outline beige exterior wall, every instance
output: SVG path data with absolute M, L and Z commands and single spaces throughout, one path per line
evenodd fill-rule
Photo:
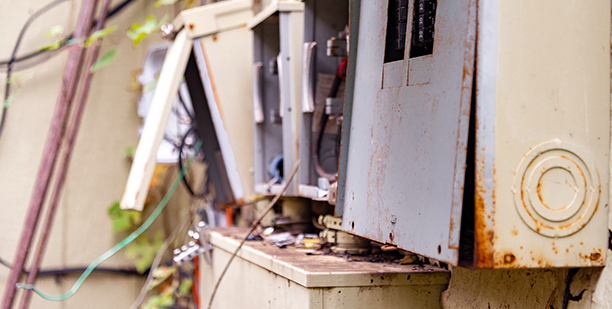
M 138 144 L 137 130 L 142 121 L 136 114 L 136 103 L 140 93 L 127 91 L 134 72 L 140 69 L 147 47 L 161 39 L 156 33 L 136 47 L 123 34 L 132 23 L 142 21 L 149 14 L 155 14 L 159 20 L 165 13 L 171 19 L 182 6 L 153 8 L 154 0 L 138 0 L 131 4 L 118 15 L 107 22 L 107 26 L 116 25 L 118 29 L 103 41 L 102 55 L 116 42 L 119 46 L 119 52 L 114 62 L 94 75 L 87 104 L 61 199 L 42 265 L 46 268 L 85 266 L 122 239 L 127 234 L 113 234 L 106 209 L 115 201 L 119 200 L 124 189 L 130 165 L 122 151 L 126 146 Z M 62 75 L 67 57 L 67 51 L 36 67 L 41 69 L 36 78 L 19 87 L 13 87 L 12 92 L 18 94 L 10 106 L 5 127 L 0 139 L 0 257 L 12 263 L 30 201 L 33 187 L 60 87 Z M 94 273 L 85 283 L 75 296 L 63 302 L 48 302 L 34 295 L 31 308 L 128 308 L 137 295 L 144 282 L 144 277 Z M 22 26 L 30 15 L 51 1 L 47 0 L 32 0 L 24 1 L 0 0 L 0 59 L 9 58 Z M 70 0 L 60 5 L 34 22 L 24 37 L 18 56 L 33 51 L 55 40 L 44 37 L 44 33 L 54 25 L 62 25 L 67 32 L 73 30 L 82 0 Z M 55 277 L 44 277 L 35 284 L 45 293 L 58 295 L 69 290 L 78 275 Z M 189 200 L 180 187 L 178 193 L 158 221 L 174 222 L 181 211 L 176 208 L 178 204 L 189 205 Z M 101 266 L 114 267 L 133 267 L 122 251 Z M 0 265 L 0 290 L 4 293 L 9 270 Z M 0 90 L 4 91 L 5 72 L 0 72 Z M 113 6 L 122 1 L 113 0 Z

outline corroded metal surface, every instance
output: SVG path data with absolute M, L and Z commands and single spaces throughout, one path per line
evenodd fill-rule
M 339 180 L 346 183 L 343 194 L 343 230 L 381 242 L 394 244 L 401 248 L 453 264 L 458 262 L 459 233 L 469 120 L 475 45 L 475 1 L 439 0 L 435 26 L 435 41 L 432 55 L 410 58 L 407 49 L 403 60 L 384 63 L 385 37 L 387 25 L 387 1 L 362 1 L 359 16 L 359 30 L 357 44 L 358 55 L 348 54 L 356 58 L 354 84 L 350 86 L 353 93 L 347 96 L 347 108 L 351 108 L 350 130 L 342 133 L 351 135 L 347 151 L 340 153 L 347 159 L 345 179 Z M 411 25 L 413 5 L 409 5 L 408 19 Z
M 477 73 L 476 151 L 475 266 L 482 268 L 576 267 L 603 265 L 608 244 L 608 217 L 610 114 L 609 42 L 610 4 L 603 2 L 587 6 L 566 1 L 543 14 L 524 14 L 526 5 L 532 10 L 550 8 L 547 4 L 520 0 L 510 4 L 500 1 L 479 1 L 479 15 Z M 575 29 L 596 29 L 588 37 Z M 576 46 L 565 42 L 580 42 Z

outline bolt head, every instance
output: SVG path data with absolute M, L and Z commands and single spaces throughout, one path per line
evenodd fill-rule
M 161 34 L 162 38 L 167 39 L 172 39 L 174 36 L 175 35 L 174 30 L 175 30 L 173 25 L 170 23 L 165 23 L 160 27 L 161 29 Z

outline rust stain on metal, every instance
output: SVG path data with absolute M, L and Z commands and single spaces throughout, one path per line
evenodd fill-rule
M 202 49 L 202 53 L 204 57 L 204 60 L 206 64 L 207 71 L 207 75 L 208 75 L 215 100 L 221 119 L 224 119 L 224 112 L 220 102 L 217 89 L 216 84 L 213 77 L 211 63 L 209 60 L 206 50 L 204 42 L 202 39 L 200 44 Z M 197 67 L 199 72 L 201 77 L 203 75 L 199 66 L 195 66 Z
M 494 190 L 492 193 L 492 212 L 488 214 L 485 198 L 486 192 L 484 166 L 485 168 L 484 158 L 479 158 L 480 162 L 477 163 L 475 198 L 475 262 L 478 267 L 483 268 L 493 268 L 495 260 L 494 251 L 494 238 L 495 236 L 493 226 L 488 226 L 485 218 L 490 218 L 489 221 L 494 221 L 495 201 Z
M 398 249 L 398 247 L 392 244 L 386 244 L 382 246 L 381 245 L 381 250 L 384 251 L 388 252 L 391 251 L 397 251 Z
M 511 231 L 511 233 L 513 236 L 517 236 L 518 234 L 518 230 L 515 228 L 514 227 Z
M 195 26 L 193 25 L 195 24 L 189 24 L 189 29 L 192 30 L 193 30 Z

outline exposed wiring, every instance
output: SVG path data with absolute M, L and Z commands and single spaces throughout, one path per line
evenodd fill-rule
M 43 269 L 38 272 L 38 276 L 54 276 L 67 274 L 81 272 L 85 271 L 88 268 L 84 267 L 68 267 L 64 268 Z M 117 268 L 103 267 L 99 267 L 95 269 L 96 272 L 119 273 L 130 275 L 137 275 L 141 276 L 142 274 L 135 269 L 127 268 Z M 13 266 L 1 258 L 0 259 L 0 264 L 10 269 Z M 29 274 L 29 270 L 25 269 L 22 271 L 26 274 Z
M 71 297 L 76 293 L 83 283 L 92 272 L 96 268 L 103 262 L 111 257 L 126 246 L 133 241 L 149 228 L 166 206 L 179 185 L 186 171 L 193 161 L 193 157 L 190 157 L 175 179 L 168 191 L 162 200 L 146 221 L 136 230 L 119 243 L 104 253 L 92 262 L 78 279 L 69 291 L 61 295 L 57 296 L 48 295 L 41 292 L 32 285 L 25 285 L 18 282 L 17 287 L 32 290 L 37 294 L 44 299 L 54 301 L 60 301 L 65 300 Z M 198 141 L 195 146 L 195 153 L 197 153 L 202 145 L 202 141 Z
M 52 269 L 43 269 L 38 272 L 37 277 L 52 276 L 56 276 L 69 274 L 76 273 L 81 273 L 88 268 L 84 266 L 79 267 L 72 267 Z M 139 272 L 136 268 L 126 268 L 104 267 L 99 267 L 94 270 L 95 272 L 114 273 L 128 275 L 143 276 L 144 274 Z
M 165 240 L 155 257 L 146 280 L 137 298 L 130 307 L 130 309 L 137 309 L 141 305 L 145 298 L 150 288 L 151 284 L 154 279 L 156 270 L 159 266 L 164 255 L 167 250 L 172 242 L 177 238 L 179 232 L 185 228 L 191 217 L 192 212 L 188 213 L 190 214 L 185 215 L 179 224 L 172 232 L 169 237 Z
M 17 52 L 22 41 L 26 31 L 32 23 L 34 21 L 40 16 L 66 0 L 56 0 L 46 5 L 40 9 L 30 16 L 22 28 L 15 44 L 10 58 L 7 64 L 7 72 L 5 82 L 5 87 L 3 104 L 2 109 L 2 115 L 0 119 L 0 137 L 6 120 L 8 108 L 8 102 L 10 95 L 10 82 L 13 64 L 14 60 L 15 62 Z
M 15 65 L 19 65 L 17 68 L 13 67 L 13 70 L 18 71 L 27 69 L 45 61 L 56 54 L 61 51 L 61 50 L 65 45 L 61 45 L 59 49 L 51 50 L 39 50 L 31 52 L 23 56 L 15 58 L 12 63 Z M 122 11 L 127 5 L 135 0 L 125 0 L 110 10 L 107 18 L 110 18 Z M 10 59 L 6 60 L 0 60 L 0 73 L 4 70 L 3 66 L 8 66 Z M 63 39 L 63 41 L 67 41 L 72 38 L 72 33 Z M 97 21 L 92 22 L 92 29 Z M 23 64 L 21 63 L 27 61 L 31 62 Z M 39 57 L 44 56 L 46 57 Z
M 193 127 L 189 128 L 182 138 L 180 144 L 178 148 L 178 165 L 181 170 L 183 166 L 182 161 L 183 150 L 186 145 L 186 140 L 189 135 L 194 132 L 197 127 L 198 126 L 191 126 Z M 189 183 L 186 177 L 183 177 L 182 181 L 189 193 L 195 198 L 200 198 L 204 197 L 207 193 L 207 187 L 209 186 L 205 186 L 204 190 L 200 193 L 196 194 Z M 194 152 L 194 156 L 198 155 Z
M 251 227 L 231 256 L 217 281 L 212 292 L 207 308 L 211 309 L 212 304 L 217 291 L 220 284 L 230 265 L 246 241 L 248 237 L 257 227 L 266 214 L 271 210 L 282 195 L 285 191 L 297 172 L 299 165 L 299 160 L 297 160 L 290 175 L 281 189 L 265 208 L 260 216 L 253 222 Z
M 55 0 L 37 11 L 31 15 L 23 26 L 14 47 L 10 58 L 4 61 L 0 61 L 0 66 L 6 65 L 6 73 L 4 100 L 2 106 L 2 115 L 0 118 L 0 137 L 1 135 L 5 124 L 8 111 L 8 102 L 10 95 L 10 78 L 15 64 L 18 63 L 29 60 L 40 55 L 46 55 L 48 56 L 31 62 L 25 65 L 20 66 L 16 71 L 27 69 L 45 61 L 65 47 L 65 43 L 62 44 L 58 50 L 39 50 L 18 58 L 16 56 L 19 47 L 26 32 L 29 27 L 36 19 L 56 6 L 68 0 Z M 108 18 L 110 18 L 118 13 L 130 3 L 135 0 L 125 0 L 116 6 L 108 13 Z M 72 33 L 63 39 L 63 42 L 67 42 L 73 35 Z M 95 20 L 92 24 L 92 29 L 98 21 Z
M 12 265 L 11 265 L 3 259 L 1 257 L 0 259 L 0 264 L 10 269 L 12 268 Z
M 327 173 L 323 168 L 320 161 L 319 154 L 321 148 L 323 137 L 325 130 L 329 117 L 324 110 L 319 121 L 319 131 L 316 137 L 314 144 L 313 158 L 314 160 L 315 169 L 319 177 L 325 178 L 331 182 L 335 182 L 337 173 L 333 174 Z M 344 57 L 341 62 L 338 68 L 331 87 L 328 97 L 332 98 L 336 98 L 340 86 L 342 81 L 346 75 L 346 71 L 348 63 L 347 57 Z M 341 131 L 341 125 L 340 128 Z

